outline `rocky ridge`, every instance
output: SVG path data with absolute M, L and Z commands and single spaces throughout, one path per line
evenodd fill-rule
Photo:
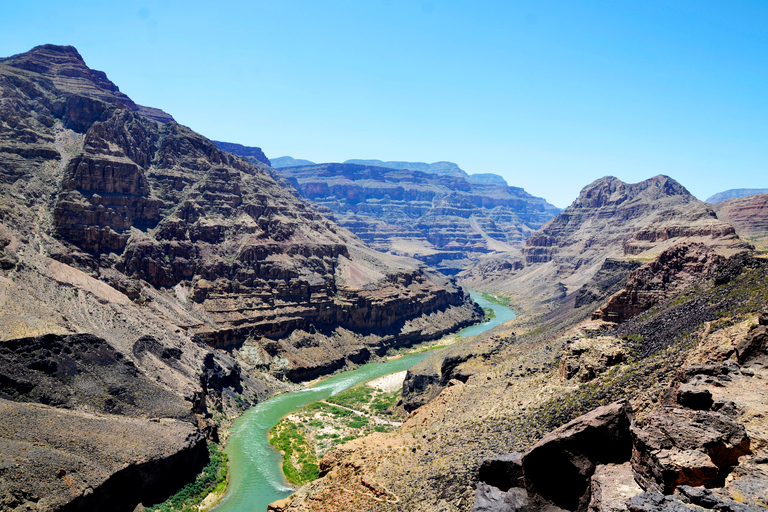
M 685 241 L 703 243 L 724 256 L 749 249 L 749 245 L 739 239 L 733 227 L 719 219 L 711 207 L 696 199 L 680 184 L 667 176 L 658 176 L 636 184 L 627 184 L 613 177 L 601 178 L 584 188 L 574 203 L 529 238 L 520 252 L 489 258 L 472 269 L 457 276 L 470 287 L 500 291 L 509 294 L 518 307 L 524 308 L 559 300 L 579 289 L 595 274 L 607 258 L 626 260 L 648 261 L 675 244 Z
M 291 386 L 274 377 L 310 378 L 385 352 L 388 347 L 411 344 L 478 320 L 481 314 L 459 287 L 410 259 L 378 254 L 350 233 L 321 216 L 269 177 L 267 165 L 256 165 L 218 149 L 214 143 L 177 123 L 163 111 L 137 106 L 100 72 L 88 68 L 75 48 L 46 45 L 0 61 L 0 337 L 4 362 L 1 392 L 15 412 L 0 420 L 2 439 L 24 451 L 14 418 L 34 413 L 41 424 L 53 426 L 31 442 L 81 461 L 61 468 L 73 483 L 52 502 L 48 493 L 58 472 L 46 469 L 39 480 L 19 479 L 10 468 L 0 473 L 0 500 L 30 510 L 57 509 L 68 501 L 74 509 L 91 509 L 114 486 L 132 486 L 137 473 L 150 479 L 141 485 L 167 495 L 173 482 L 156 487 L 163 474 L 180 465 L 197 469 L 207 460 L 204 438 L 217 439 L 217 426 L 259 400 Z M 102 424 L 132 424 L 124 438 L 138 444 L 141 432 L 154 434 L 157 417 L 170 436 L 163 450 L 150 442 L 146 451 L 129 450 L 111 455 L 110 464 L 99 464 L 88 443 L 63 449 L 56 441 L 73 425 L 68 418 L 93 413 Z M 27 460 L 22 453 L 14 464 L 24 474 L 35 471 L 44 457 Z M 93 443 L 112 442 L 98 433 L 115 429 L 93 427 Z M 144 462 L 158 465 L 142 469 Z
M 768 193 L 768 189 L 762 188 L 764 189 L 731 189 L 714 194 L 705 200 L 708 203 L 715 204 L 726 200 Z

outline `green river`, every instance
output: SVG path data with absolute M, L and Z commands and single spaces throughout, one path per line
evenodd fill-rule
M 294 491 L 289 485 L 282 474 L 282 456 L 268 443 L 268 431 L 289 413 L 312 402 L 324 399 L 358 384 L 389 374 L 405 370 L 424 359 L 431 352 L 423 352 L 384 362 L 366 364 L 358 368 L 331 377 L 312 387 L 276 396 L 251 408 L 235 421 L 225 450 L 229 458 L 229 486 L 225 497 L 213 511 L 218 512 L 265 512 L 269 503 L 286 497 Z M 515 317 L 515 313 L 507 308 L 487 301 L 474 292 L 470 295 L 481 307 L 494 309 L 496 316 L 493 320 L 463 329 L 459 334 L 465 337 L 473 336 Z

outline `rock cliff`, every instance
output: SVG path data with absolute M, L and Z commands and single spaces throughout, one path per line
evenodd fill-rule
M 740 237 L 756 246 L 757 249 L 764 251 L 768 250 L 768 194 L 759 194 L 740 198 L 730 199 L 714 204 L 713 207 L 719 218 L 733 225 Z
M 623 289 L 608 299 L 607 303 L 592 315 L 592 320 L 623 321 L 649 309 L 666 298 L 682 290 L 703 277 L 709 276 L 725 264 L 725 258 L 716 254 L 713 249 L 702 244 L 689 244 L 683 243 L 666 250 L 653 260 L 634 271 L 629 276 Z
M 508 291 L 522 307 L 559 299 L 574 292 L 591 278 L 607 258 L 648 261 L 675 244 L 685 241 L 702 243 L 725 255 L 749 249 L 748 244 L 739 239 L 733 227 L 719 219 L 710 206 L 698 200 L 676 181 L 666 176 L 658 176 L 635 184 L 627 184 L 613 177 L 602 178 L 585 187 L 573 204 L 531 236 L 517 257 L 506 256 L 506 263 L 512 270 L 498 271 L 498 259 L 489 258 L 473 269 L 458 275 L 469 286 Z
M 100 499 L 137 478 L 196 467 L 201 457 L 186 457 L 183 450 L 204 448 L 204 435 L 216 440 L 218 426 L 255 402 L 290 386 L 278 378 L 308 379 L 394 348 L 431 338 L 480 319 L 482 313 L 454 283 L 411 259 L 377 253 L 344 229 L 314 211 L 268 175 L 270 168 L 235 157 L 159 110 L 137 105 L 101 72 L 89 69 L 75 48 L 47 45 L 0 61 L 0 352 L 4 358 L 1 392 L 15 412 L 0 421 L 3 443 L 40 443 L 43 450 L 64 451 L 53 439 L 18 439 L 18 419 L 33 414 L 66 418 L 96 412 L 121 425 L 131 416 L 138 422 L 125 435 L 133 447 L 142 430 L 152 436 L 168 424 L 179 438 L 160 447 L 150 441 L 146 452 L 130 449 L 102 464 L 84 452 L 76 452 L 77 464 L 95 464 L 97 473 L 61 466 L 74 483 L 51 503 L 47 491 L 17 486 L 11 470 L 0 472 L 0 499 L 45 511 L 72 500 L 72 510 L 112 506 Z M 57 470 L 41 472 L 41 486 L 55 488 Z M 94 444 L 111 442 L 94 433 Z M 59 423 L 80 429 L 67 418 Z M 150 417 L 164 418 L 156 428 Z
M 302 196 L 327 209 L 336 221 L 382 252 L 411 256 L 436 267 L 445 274 L 454 274 L 482 254 L 507 251 L 522 244 L 532 231 L 538 228 L 560 210 L 539 198 L 533 197 L 522 189 L 494 183 L 481 183 L 450 173 L 443 175 L 405 168 L 396 169 L 351 163 L 282 168 L 278 171 L 291 181 Z

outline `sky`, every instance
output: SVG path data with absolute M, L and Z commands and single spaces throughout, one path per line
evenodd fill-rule
M 10 56 L 44 43 L 74 45 L 91 68 L 101 70 L 137 103 L 166 110 L 178 121 L 209 138 L 261 147 L 268 157 L 289 156 L 320 162 L 338 162 L 353 158 L 433 162 L 451 160 L 470 173 L 492 172 L 561 208 L 571 203 L 585 185 L 608 174 L 633 183 L 662 173 L 673 177 L 700 199 L 730 188 L 768 188 L 768 3 L 764 1 L 511 1 L 367 0 L 207 2 L 166 0 L 147 2 L 5 0 L 0 17 L 0 56 Z

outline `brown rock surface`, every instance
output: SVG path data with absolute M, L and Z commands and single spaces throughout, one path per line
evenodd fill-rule
M 679 242 L 699 242 L 725 256 L 748 249 L 748 245 L 738 238 L 732 226 L 718 219 L 710 206 L 696 199 L 680 184 L 667 176 L 657 176 L 636 184 L 627 184 L 613 177 L 601 178 L 584 188 L 574 203 L 531 236 L 517 258 L 506 256 L 521 268 L 502 272 L 492 270 L 497 263 L 490 257 L 471 270 L 459 274 L 460 280 L 471 287 L 505 292 L 511 295 L 515 304 L 525 308 L 561 300 L 580 288 L 594 276 L 607 258 L 650 260 Z
M 621 322 L 645 311 L 662 300 L 684 289 L 702 277 L 710 275 L 725 262 L 725 258 L 715 253 L 714 248 L 698 243 L 692 244 L 685 243 L 674 246 L 664 251 L 653 260 L 634 271 L 630 275 L 623 289 L 608 299 L 607 303 L 592 315 L 592 319 Z
M 105 509 L 131 512 L 140 502 L 152 503 L 160 500 L 191 479 L 208 461 L 205 439 L 196 427 L 186 422 L 167 419 L 160 420 L 134 419 L 114 415 L 102 416 L 26 403 L 18 403 L 0 399 L 0 507 L 4 510 L 65 510 L 80 511 Z
M 733 225 L 740 237 L 756 246 L 759 250 L 768 250 L 768 194 L 758 194 L 745 197 L 726 200 L 712 205 L 719 218 Z
M 632 449 L 632 440 L 628 430 L 633 417 L 631 407 L 627 402 L 620 402 L 598 408 L 562 426 L 546 436 L 525 453 L 522 461 L 525 483 L 528 491 L 537 493 L 546 499 L 567 510 L 585 510 L 590 500 L 590 480 L 597 466 L 601 464 L 622 463 L 628 459 Z
M 409 169 L 396 169 L 351 163 L 280 168 L 279 172 L 293 183 L 302 196 L 327 209 L 335 220 L 378 250 L 414 257 L 436 267 L 445 274 L 454 274 L 466 266 L 480 254 L 508 251 L 523 242 L 527 237 L 560 211 L 542 199 L 531 196 L 521 188 L 491 183 L 478 183 L 460 175 L 441 175 Z
M 634 479 L 632 468 L 629 462 L 621 464 L 610 464 L 598 466 L 592 476 L 590 484 L 591 499 L 588 507 L 589 512 L 619 512 L 628 510 L 626 504 L 627 500 L 643 491 Z

